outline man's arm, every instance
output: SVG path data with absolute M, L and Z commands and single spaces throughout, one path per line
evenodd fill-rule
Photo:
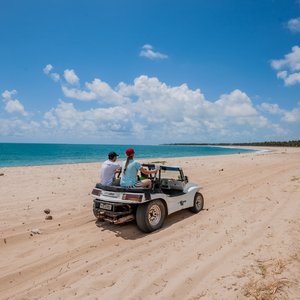
M 152 174 L 156 174 L 157 172 L 157 170 L 148 170 L 143 167 L 141 167 L 140 170 L 143 174 L 149 175 Z

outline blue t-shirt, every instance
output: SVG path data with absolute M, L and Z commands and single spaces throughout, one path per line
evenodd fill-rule
M 120 184 L 121 186 L 126 187 L 134 186 L 137 182 L 137 173 L 140 169 L 141 168 L 141 164 L 136 161 L 132 160 L 130 160 L 127 167 L 125 174 L 124 173 L 124 169 L 126 162 L 126 161 L 122 163 L 122 172 Z

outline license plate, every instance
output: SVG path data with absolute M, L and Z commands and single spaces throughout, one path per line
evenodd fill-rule
M 112 205 L 111 204 L 101 203 L 100 204 L 100 208 L 106 210 L 112 210 Z

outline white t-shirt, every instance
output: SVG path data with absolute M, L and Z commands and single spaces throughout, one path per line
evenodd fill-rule
M 100 170 L 101 182 L 102 185 L 111 185 L 113 181 L 115 172 L 120 166 L 118 163 L 108 160 L 106 160 L 102 165 Z

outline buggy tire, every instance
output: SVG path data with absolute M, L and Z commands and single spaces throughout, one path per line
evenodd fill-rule
M 98 219 L 99 215 L 98 211 L 94 209 L 93 208 L 93 213 L 96 218 Z
M 203 209 L 204 203 L 204 199 L 202 194 L 197 192 L 195 195 L 194 199 L 194 203 L 192 207 L 189 208 L 190 211 L 194 213 L 198 213 Z
M 161 228 L 165 220 L 166 216 L 166 209 L 162 201 L 160 200 L 156 200 L 140 205 L 139 205 L 136 212 L 136 220 L 138 228 L 142 231 L 146 233 L 149 233 Z

